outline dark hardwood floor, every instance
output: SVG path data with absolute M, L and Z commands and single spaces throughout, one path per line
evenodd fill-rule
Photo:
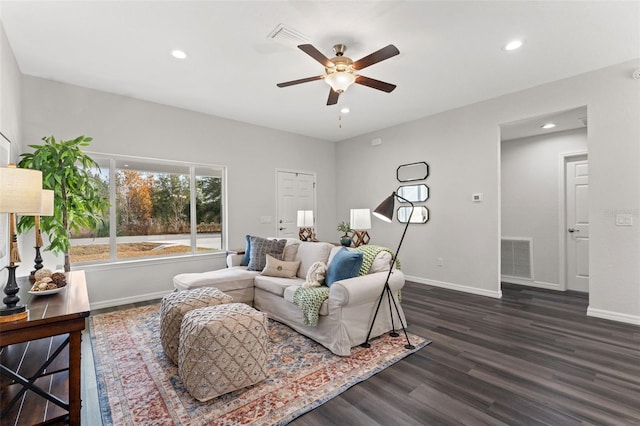
M 497 300 L 408 282 L 403 291 L 403 307 L 409 323 L 409 331 L 433 340 L 430 345 L 292 422 L 296 426 L 337 424 L 342 425 L 438 425 L 443 424 L 570 425 L 585 424 L 640 425 L 640 327 L 587 317 L 588 297 L 578 293 L 561 293 L 512 285 L 503 285 L 503 299 Z

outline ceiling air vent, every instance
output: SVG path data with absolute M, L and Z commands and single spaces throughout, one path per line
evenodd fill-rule
M 279 24 L 268 34 L 267 38 L 271 39 L 275 41 L 284 45 L 295 47 L 301 44 L 305 44 L 309 43 L 310 39 L 305 35 L 283 24 Z

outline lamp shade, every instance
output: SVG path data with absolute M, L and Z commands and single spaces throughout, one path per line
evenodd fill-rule
M 347 90 L 348 87 L 355 82 L 356 77 L 352 73 L 345 71 L 336 71 L 326 76 L 324 80 L 331 86 L 334 91 L 338 93 L 342 93 Z
M 21 213 L 21 215 L 26 216 L 53 216 L 54 212 L 54 191 L 52 190 L 43 189 L 42 192 L 41 205 L 39 210 L 31 212 Z
M 313 211 L 311 210 L 298 210 L 297 213 L 297 226 L 300 227 L 313 227 Z
M 370 209 L 350 209 L 350 225 L 352 229 L 357 230 L 366 230 L 371 229 Z
M 393 218 L 394 210 L 395 196 L 395 192 L 391 194 L 391 195 L 381 202 L 379 206 L 374 210 L 373 214 L 378 218 L 382 220 L 387 222 L 391 222 Z
M 11 164 L 6 167 L 0 167 L 0 213 L 26 213 L 36 211 L 40 211 L 42 199 L 42 172 L 37 170 L 18 168 Z

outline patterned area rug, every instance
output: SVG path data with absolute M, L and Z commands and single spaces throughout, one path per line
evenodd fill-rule
M 183 386 L 176 368 L 163 353 L 159 337 L 159 305 L 151 305 L 124 311 L 90 316 L 90 328 L 100 400 L 100 408 L 104 425 L 283 425 L 329 400 L 353 386 L 430 343 L 421 337 L 409 334 L 410 339 L 417 349 L 410 350 L 404 349 L 404 337 L 392 338 L 387 334 L 373 340 L 371 348 L 352 347 L 351 357 L 341 357 L 333 354 L 322 346 L 278 322 L 269 320 L 269 378 L 254 386 L 226 394 L 204 403 L 194 400 Z

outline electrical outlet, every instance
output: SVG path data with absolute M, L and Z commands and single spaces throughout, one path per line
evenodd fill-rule
M 437 262 L 437 266 L 442 267 L 444 264 L 443 258 L 442 257 L 438 257 L 436 260 Z

